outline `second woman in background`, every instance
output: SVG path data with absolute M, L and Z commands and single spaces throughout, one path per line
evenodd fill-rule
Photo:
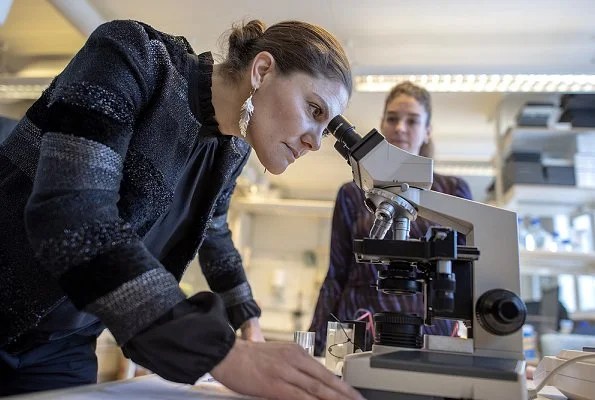
M 371 286 L 376 281 L 377 265 L 356 263 L 352 247 L 353 239 L 367 237 L 373 222 L 373 216 L 364 205 L 364 192 L 353 182 L 348 182 L 341 187 L 337 196 L 332 224 L 330 263 L 327 275 L 321 288 L 310 330 L 316 332 L 315 355 L 323 354 L 326 340 L 327 322 L 332 313 L 342 321 L 356 319 L 364 309 L 372 314 L 383 311 L 422 314 L 423 300 L 420 294 L 413 296 L 384 295 Z M 404 82 L 394 87 L 385 99 L 385 106 L 380 129 L 388 142 L 411 153 L 433 158 L 433 144 L 431 140 L 431 98 L 428 91 L 409 82 Z M 471 199 L 469 187 L 463 179 L 457 177 L 434 174 L 432 190 L 464 198 Z M 424 328 L 424 334 L 443 335 L 451 335 L 455 328 L 453 322 L 435 319 L 435 325 Z M 411 238 L 421 238 L 432 224 L 426 220 L 419 218 L 411 223 L 410 234 Z M 371 345 L 372 338 L 369 334 L 367 347 Z

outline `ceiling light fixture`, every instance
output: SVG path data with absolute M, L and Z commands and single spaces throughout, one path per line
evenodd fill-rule
M 470 74 L 450 74 L 446 75 L 429 74 L 425 75 L 364 75 L 356 76 L 356 90 L 360 92 L 387 92 L 398 83 L 405 81 L 410 81 L 425 88 L 431 92 L 550 92 L 554 93 L 561 92 L 588 93 L 595 92 L 595 75 L 579 75 L 521 74 L 516 75 L 508 74 L 501 75 L 497 74 L 480 74 L 476 75 Z

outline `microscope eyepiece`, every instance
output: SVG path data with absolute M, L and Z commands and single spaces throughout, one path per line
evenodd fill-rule
M 327 129 L 345 148 L 349 149 L 358 142 L 361 138 L 359 134 L 355 130 L 355 126 L 350 123 L 346 118 L 341 115 L 338 115 L 329 122 Z

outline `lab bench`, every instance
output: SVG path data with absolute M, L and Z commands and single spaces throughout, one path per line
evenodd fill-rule
M 122 400 L 159 400 L 163 399 L 174 400 L 227 400 L 250 399 L 250 397 L 242 396 L 231 392 L 216 382 L 203 381 L 193 385 L 178 384 L 166 381 L 155 375 L 150 375 L 128 380 L 79 387 L 71 389 L 37 393 L 6 398 L 6 400 L 107 400 L 115 399 Z M 537 399 L 546 400 L 566 400 L 565 396 L 552 387 L 545 387 Z M 530 381 L 527 386 L 532 386 Z

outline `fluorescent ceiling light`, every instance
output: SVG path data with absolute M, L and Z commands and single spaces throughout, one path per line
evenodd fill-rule
M 476 75 L 462 74 L 456 74 L 440 75 L 435 74 L 431 75 L 364 75 L 356 76 L 356 90 L 362 92 L 387 92 L 398 83 L 405 81 L 410 81 L 425 88 L 431 92 L 550 92 L 555 93 L 559 92 L 588 93 L 595 92 L 595 75 L 557 75 L 535 74 L 521 74 L 517 75 L 507 74 L 503 75 L 493 74 L 489 75 L 485 74 Z
M 491 160 L 487 161 L 478 161 L 466 160 L 462 158 L 458 160 L 454 159 L 451 160 L 438 158 L 434 163 L 434 172 L 445 175 L 466 176 L 477 176 L 492 177 L 495 175 L 493 166 Z

